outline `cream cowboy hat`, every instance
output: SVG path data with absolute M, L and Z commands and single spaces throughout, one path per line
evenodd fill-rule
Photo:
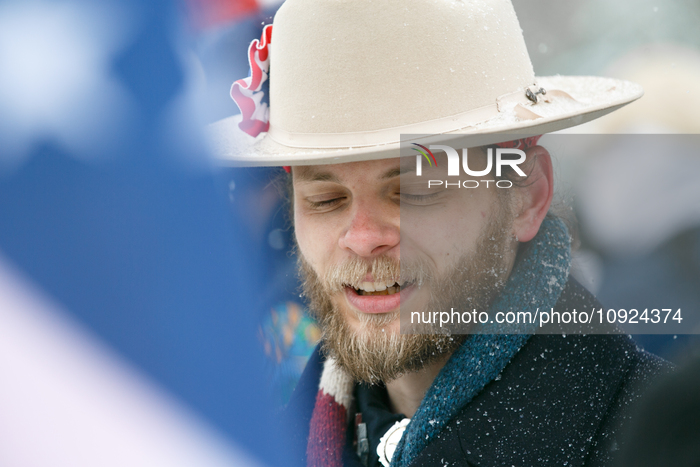
M 643 96 L 640 85 L 610 78 L 569 76 L 536 77 L 511 0 L 286 0 L 276 15 L 272 27 L 266 27 L 262 40 L 250 46 L 251 77 L 233 84 L 232 95 L 242 109 L 242 115 L 227 118 L 210 125 L 210 140 L 216 155 L 228 164 L 251 166 L 310 165 L 380 159 L 398 156 L 402 134 L 425 135 L 458 136 L 472 146 L 499 143 L 515 134 L 524 137 L 555 131 L 596 119 Z M 266 102 L 265 86 L 269 81 L 269 108 Z

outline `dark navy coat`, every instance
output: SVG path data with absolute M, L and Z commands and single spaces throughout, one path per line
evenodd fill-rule
M 411 466 L 514 466 L 518 467 L 535 466 L 610 466 L 621 444 L 622 425 L 629 423 L 634 402 L 654 378 L 671 370 L 670 364 L 638 348 L 630 337 L 622 335 L 549 335 L 537 334 L 530 338 L 503 371 L 499 380 L 490 383 L 448 423 L 446 427 L 415 459 Z M 317 348 L 306 368 L 286 410 L 297 451 L 294 456 L 299 465 L 305 465 L 305 451 L 311 418 L 324 358 Z M 554 310 L 601 308 L 596 299 L 575 280 L 570 278 Z M 352 436 L 349 436 L 343 463 L 347 467 L 362 466 L 352 448 Z M 352 425 L 347 432 L 352 434 Z

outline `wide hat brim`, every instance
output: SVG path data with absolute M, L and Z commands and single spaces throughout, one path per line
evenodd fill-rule
M 601 117 L 641 97 L 643 93 L 641 86 L 631 82 L 609 78 L 586 76 L 551 76 L 536 78 L 537 85 L 547 90 L 559 90 L 547 97 L 548 102 L 540 102 L 528 108 L 530 116 L 524 117 L 513 108 L 505 109 L 491 118 L 463 128 L 442 132 L 432 132 L 412 140 L 422 144 L 436 142 L 447 143 L 458 140 L 460 147 L 475 147 L 498 143 L 517 137 L 521 138 L 553 132 L 578 125 Z M 400 139 L 401 129 L 397 129 L 395 139 L 391 143 L 358 147 L 326 148 L 297 148 L 278 143 L 265 132 L 254 138 L 239 129 L 240 116 L 232 116 L 211 124 L 208 129 L 209 137 L 213 152 L 221 164 L 233 166 L 285 166 L 330 164 L 391 158 L 400 156 Z M 428 132 L 415 131 L 421 126 L 414 126 L 410 133 L 415 135 Z

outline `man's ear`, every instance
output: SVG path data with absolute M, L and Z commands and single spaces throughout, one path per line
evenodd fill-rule
M 515 188 L 518 192 L 515 216 L 513 223 L 513 232 L 519 242 L 526 242 L 532 240 L 537 233 L 543 220 L 548 212 L 553 196 L 553 169 L 550 155 L 546 149 L 540 146 L 536 146 L 526 151 L 527 160 L 533 160 L 529 175 L 523 186 Z

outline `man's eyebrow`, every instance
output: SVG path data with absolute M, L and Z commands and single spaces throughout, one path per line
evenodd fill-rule
M 397 176 L 401 175 L 402 171 L 401 168 L 393 168 L 391 169 L 390 169 L 386 172 L 380 177 L 380 180 L 385 180 L 393 178 Z
M 295 175 L 300 182 L 320 182 L 324 181 L 327 182 L 340 183 L 340 179 L 334 174 L 330 172 L 319 171 L 311 167 L 305 167 L 301 167 L 295 168 Z
M 411 173 L 415 173 L 416 171 L 415 165 L 411 164 L 412 165 L 406 164 L 402 164 L 400 168 L 401 169 L 397 169 L 397 174 L 399 175 L 403 175 Z
M 323 171 L 319 171 L 310 167 L 302 167 L 304 166 L 295 169 L 295 175 L 300 182 L 321 182 L 321 181 L 337 183 L 341 183 L 339 178 L 334 173 Z M 392 168 L 379 177 L 380 180 L 385 180 L 393 178 L 407 172 L 416 170 L 412 168 Z
M 390 169 L 383 175 L 379 178 L 384 180 L 410 173 L 415 172 L 415 164 L 409 164 L 403 163 L 398 167 Z

